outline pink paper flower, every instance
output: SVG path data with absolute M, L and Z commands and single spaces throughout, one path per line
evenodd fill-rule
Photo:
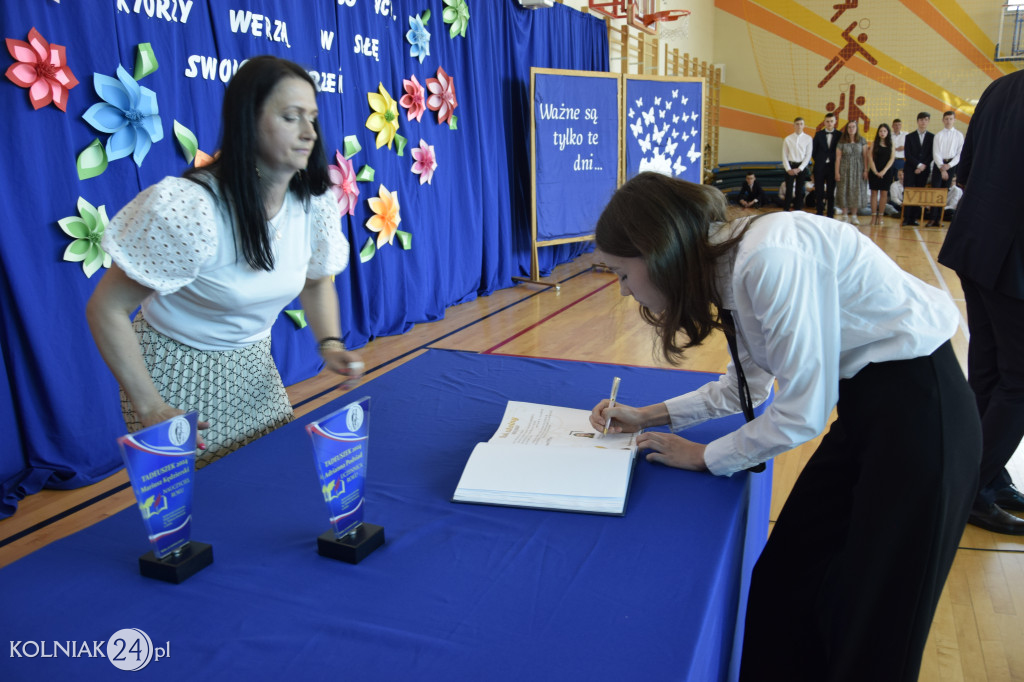
M 438 167 L 433 146 L 429 145 L 421 138 L 419 147 L 412 149 L 412 155 L 415 161 L 412 167 L 412 173 L 420 175 L 419 181 L 421 185 L 425 183 L 431 183 L 434 170 Z
M 438 120 L 440 124 L 448 121 L 457 105 L 453 79 L 446 73 L 442 67 L 438 67 L 437 78 L 428 78 L 426 84 L 430 94 L 427 100 L 427 106 L 430 110 L 438 112 Z
M 77 85 L 78 81 L 66 63 L 65 47 L 48 43 L 33 26 L 28 35 L 28 43 L 7 37 L 6 42 L 8 50 L 16 62 L 9 67 L 6 72 L 7 78 L 20 87 L 29 89 L 29 95 L 32 106 L 37 110 L 52 102 L 62 111 L 66 111 L 69 90 Z
M 425 110 L 425 102 L 423 86 L 419 82 L 414 74 L 411 79 L 403 79 L 403 85 L 406 93 L 400 99 L 400 105 L 406 109 L 407 120 L 413 120 L 420 121 L 421 117 Z
M 328 165 L 328 172 L 332 184 L 331 189 L 337 200 L 341 214 L 354 215 L 354 211 L 359 192 L 356 176 L 351 159 L 346 159 L 336 150 L 337 165 Z

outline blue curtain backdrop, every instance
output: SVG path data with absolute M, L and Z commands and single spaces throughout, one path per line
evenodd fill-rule
M 139 191 L 168 175 L 180 175 L 188 166 L 172 129 L 176 120 L 195 134 L 201 150 L 212 154 L 218 146 L 220 105 L 226 81 L 244 58 L 270 53 L 296 61 L 315 73 L 322 88 L 318 98 L 327 151 L 344 150 L 344 136 L 355 135 L 363 149 L 351 159 L 357 171 L 366 164 L 376 171 L 373 182 L 361 182 L 356 215 L 343 217 L 341 227 L 353 247 L 349 269 L 337 278 L 346 342 L 357 348 L 376 336 L 404 333 L 416 323 L 442 318 L 446 307 L 513 285 L 511 277 L 529 274 L 529 70 L 530 66 L 603 71 L 609 66 L 604 22 L 559 5 L 538 11 L 522 10 L 514 0 L 468 0 L 470 16 L 465 37 L 450 38 L 441 0 L 319 0 L 301 3 L 283 0 L 115 0 L 88 2 L 3 2 L 0 13 L 3 37 L 25 42 L 33 26 L 50 44 L 66 46 L 66 62 L 80 83 L 69 92 L 66 114 L 51 104 L 34 111 L 26 90 L 5 79 L 0 84 L 0 103 L 6 134 L 0 177 L 6 226 L 0 241 L 0 299 L 3 303 L 0 366 L 0 423 L 5 439 L 0 455 L 0 517 L 12 514 L 20 498 L 45 487 L 74 488 L 102 479 L 121 466 L 114 439 L 123 432 L 116 385 L 95 348 L 84 317 L 84 306 L 103 270 L 87 279 L 80 264 L 62 260 L 70 239 L 56 221 L 76 214 L 79 196 L 111 217 Z M 163 135 L 139 166 L 129 157 L 113 161 L 100 176 L 80 181 L 75 158 L 95 139 L 108 140 L 81 118 L 99 99 L 93 86 L 93 73 L 115 77 L 119 63 L 133 75 L 140 43 L 151 43 L 160 68 L 138 82 L 156 93 Z M 401 107 L 399 134 L 409 139 L 404 154 L 374 145 L 375 134 L 364 126 L 371 112 L 366 97 L 381 84 L 396 101 L 404 94 L 402 81 L 415 75 L 423 86 L 441 67 L 454 79 L 456 127 L 438 123 L 437 113 L 427 110 L 420 122 L 409 121 Z M 411 249 L 403 250 L 396 239 L 363 264 L 358 254 L 372 233 L 364 225 L 372 213 L 366 202 L 382 186 L 398 193 L 402 220 L 399 228 L 412 234 Z M 320 367 L 313 339 L 282 314 L 273 331 L 274 353 L 286 385 L 314 375 Z M 409 17 L 429 8 L 430 54 L 422 62 L 410 56 Z M 438 165 L 430 184 L 419 185 L 410 151 L 422 140 L 434 147 Z M 546 272 L 589 247 L 581 243 L 541 250 L 541 269 Z

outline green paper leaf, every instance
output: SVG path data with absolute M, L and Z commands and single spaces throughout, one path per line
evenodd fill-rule
M 88 227 L 82 219 L 78 216 L 71 216 L 59 220 L 58 224 L 66 234 L 76 239 L 85 239 L 89 236 L 89 231 Z
M 137 81 L 154 72 L 158 69 L 158 62 L 151 44 L 152 43 L 141 43 L 138 47 L 133 78 Z
M 449 34 L 450 38 L 454 39 L 459 33 L 459 26 L 457 22 L 451 23 Z M 448 12 L 447 8 L 445 11 Z
M 175 119 L 173 125 L 174 134 L 188 163 L 192 163 L 196 156 L 198 149 L 198 142 L 194 133 Z
M 87 240 L 81 239 L 77 239 L 69 244 L 64 253 L 63 257 L 65 261 L 73 262 L 77 262 L 85 260 L 88 254 L 91 244 Z
M 404 250 L 410 250 L 412 245 L 411 243 L 412 239 L 411 233 L 400 230 L 397 230 L 395 234 L 401 245 Z
M 98 245 L 92 245 L 83 263 L 83 270 L 89 278 L 99 270 L 104 260 L 105 253 Z
M 398 156 L 404 156 L 404 150 L 408 142 L 406 138 L 396 133 L 394 137 L 395 142 Z
M 429 9 L 423 10 L 420 14 L 421 21 L 424 25 L 428 23 L 431 16 L 431 13 Z
M 297 329 L 301 329 L 307 326 L 304 310 L 284 310 L 285 314 L 291 319 L 296 326 Z
M 359 152 L 362 148 L 355 135 L 349 135 L 344 138 L 344 158 L 349 159 Z
M 86 180 L 100 175 L 106 170 L 108 163 L 104 145 L 100 143 L 99 139 L 94 139 L 92 143 L 81 152 L 76 161 L 76 166 L 80 180 Z
M 98 212 L 95 207 L 83 198 L 79 197 L 77 204 L 78 211 L 81 216 L 84 223 L 87 227 L 90 234 L 96 233 L 97 229 L 102 230 L 102 224 Z
M 365 166 L 361 167 L 356 176 L 357 181 L 364 182 L 371 182 L 374 180 L 375 172 L 373 168 L 368 165 L 363 165 Z
M 457 118 L 454 114 L 449 117 L 448 123 L 450 130 L 457 130 Z
M 360 262 L 364 263 L 372 259 L 376 252 L 376 246 L 373 238 L 369 237 L 360 252 Z

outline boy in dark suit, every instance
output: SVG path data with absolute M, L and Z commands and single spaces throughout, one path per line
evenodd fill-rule
M 839 132 L 835 130 L 836 118 L 835 113 L 830 111 L 824 116 L 824 128 L 816 133 L 813 139 L 812 151 L 816 214 L 834 218 L 835 206 L 835 154 L 840 136 Z
M 904 182 L 905 187 L 926 187 L 929 177 L 929 169 L 932 163 L 933 145 L 933 134 L 927 131 L 927 127 L 930 121 L 930 114 L 926 112 L 920 112 L 917 118 L 917 131 L 906 134 L 905 151 Z M 920 207 L 913 206 L 904 208 L 904 225 L 917 226 L 921 211 Z

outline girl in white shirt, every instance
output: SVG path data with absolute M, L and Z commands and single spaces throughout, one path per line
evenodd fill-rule
M 907 274 L 853 226 L 805 213 L 775 213 L 724 224 L 725 200 L 716 189 L 644 172 L 616 191 L 595 228 L 598 256 L 619 276 L 622 295 L 632 295 L 641 305 L 642 316 L 658 330 L 664 356 L 672 363 L 718 328 L 733 335 L 750 398 L 745 408 L 735 358 L 722 378 L 691 393 L 646 407 L 598 404 L 590 415 L 593 427 L 617 433 L 666 424 L 674 431 L 745 409 L 748 424 L 705 446 L 665 432 L 646 432 L 637 438 L 652 462 L 719 475 L 739 473 L 820 435 L 836 407 L 839 413 L 788 498 L 752 576 L 740 679 L 833 680 L 915 680 L 934 611 L 976 491 L 981 434 L 974 399 L 948 341 L 957 327 L 957 310 L 947 295 Z M 751 406 L 768 398 L 773 382 L 779 384 L 776 398 L 754 419 Z
M 220 157 L 207 167 L 190 169 L 183 178 L 167 178 L 142 192 L 114 217 L 104 234 L 103 246 L 115 262 L 97 286 L 86 309 L 95 342 L 122 389 L 122 409 L 130 432 L 193 409 L 198 409 L 206 462 L 225 455 L 293 418 L 290 403 L 270 354 L 270 328 L 282 309 L 298 295 L 326 366 L 352 380 L 361 375 L 362 363 L 341 341 L 340 316 L 332 277 L 346 267 L 350 247 L 341 232 L 339 211 L 332 193 L 318 120 L 315 84 L 304 69 L 290 61 L 264 55 L 246 61 L 230 82 L 223 101 Z M 132 323 L 128 315 L 141 305 L 141 312 Z

